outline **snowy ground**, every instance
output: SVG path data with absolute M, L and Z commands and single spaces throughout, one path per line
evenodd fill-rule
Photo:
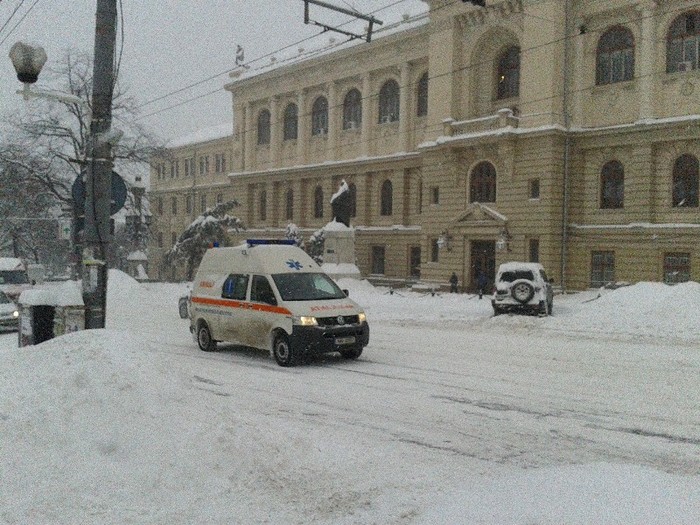
M 490 302 L 466 295 L 428 295 L 374 288 L 364 282 L 341 282 L 367 310 L 372 338 L 360 360 L 347 362 L 332 354 L 292 369 L 282 369 L 265 353 L 229 346 L 214 354 L 200 353 L 177 313 L 177 300 L 185 285 L 139 284 L 119 272 L 110 272 L 108 329 L 75 333 L 34 347 L 16 348 L 16 333 L 0 335 L 0 523 L 54 523 L 495 524 L 700 524 L 700 284 L 690 283 L 673 287 L 647 283 L 604 293 L 590 292 L 555 298 L 554 317 L 491 316 Z

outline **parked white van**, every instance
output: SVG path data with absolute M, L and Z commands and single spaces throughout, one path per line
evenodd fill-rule
M 250 240 L 238 247 L 212 248 L 205 253 L 195 276 L 190 302 L 190 329 L 201 350 L 214 351 L 219 340 L 270 351 L 280 366 L 294 366 L 306 355 L 336 352 L 349 359 L 357 359 L 369 341 L 369 328 L 364 311 L 327 275 L 311 257 L 291 242 Z

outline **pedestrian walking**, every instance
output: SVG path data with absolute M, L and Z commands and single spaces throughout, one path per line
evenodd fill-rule
M 453 272 L 449 280 L 451 293 L 457 293 L 458 291 L 458 278 L 455 272 Z
M 483 295 L 485 289 L 488 284 L 488 279 L 486 275 L 483 271 L 479 271 L 478 275 L 477 276 L 477 286 L 479 295 L 479 299 L 482 299 Z

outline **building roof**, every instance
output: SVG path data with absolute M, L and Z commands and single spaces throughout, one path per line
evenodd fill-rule
M 225 123 L 201 129 L 189 134 L 172 140 L 167 143 L 166 147 L 171 148 L 178 148 L 193 144 L 197 144 L 233 136 L 233 123 L 231 121 Z

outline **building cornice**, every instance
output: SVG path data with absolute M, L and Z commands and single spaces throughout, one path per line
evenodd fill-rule
M 404 163 L 408 161 L 414 162 L 416 166 L 420 165 L 421 156 L 419 152 L 400 152 L 392 155 L 371 157 L 361 157 L 352 159 L 337 161 L 330 161 L 314 164 L 299 165 L 288 167 L 284 167 L 261 170 L 237 172 L 229 172 L 228 177 L 237 179 L 249 177 L 284 175 L 313 174 L 319 172 L 338 171 L 342 171 L 350 169 L 356 169 L 361 166 L 365 168 L 380 164 L 383 166 L 389 163 Z

